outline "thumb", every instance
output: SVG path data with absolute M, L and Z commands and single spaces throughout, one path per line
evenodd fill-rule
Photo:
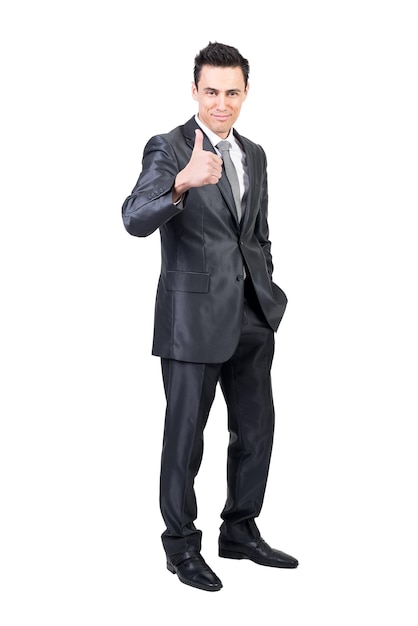
M 197 129 L 195 131 L 195 141 L 194 145 L 193 152 L 202 151 L 203 149 L 203 134 L 201 130 Z

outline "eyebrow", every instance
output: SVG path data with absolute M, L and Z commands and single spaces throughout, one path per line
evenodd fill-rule
M 212 91 L 218 93 L 219 93 L 220 90 L 215 88 L 209 87 L 207 87 L 202 90 L 204 91 Z M 233 88 L 226 90 L 225 93 L 236 92 L 237 92 L 241 93 L 241 89 L 237 88 Z

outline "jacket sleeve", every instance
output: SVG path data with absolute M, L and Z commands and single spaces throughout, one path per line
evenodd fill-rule
M 124 225 L 127 231 L 132 235 L 140 237 L 146 237 L 183 210 L 183 203 L 174 205 L 172 201 L 172 190 L 179 168 L 172 146 L 163 136 L 159 135 L 151 138 L 145 146 L 142 161 L 142 169 L 137 182 L 132 192 L 125 200 L 122 207 L 122 216 Z
M 263 166 L 262 183 L 261 187 L 260 206 L 260 210 L 259 210 L 255 225 L 255 234 L 261 246 L 266 262 L 267 270 L 271 280 L 272 279 L 273 269 L 273 264 L 271 252 L 271 243 L 269 239 L 268 212 L 268 193 L 267 170 L 267 166 L 266 157 L 264 151 L 262 149 Z

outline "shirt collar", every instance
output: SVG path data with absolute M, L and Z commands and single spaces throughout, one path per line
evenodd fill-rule
M 196 122 L 207 136 L 214 147 L 222 140 L 218 135 L 209 129 L 206 125 L 202 123 L 197 114 L 196 113 L 195 118 Z M 233 147 L 237 145 L 237 142 L 235 138 L 233 133 L 233 129 L 231 128 L 229 135 L 224 139 L 230 142 Z

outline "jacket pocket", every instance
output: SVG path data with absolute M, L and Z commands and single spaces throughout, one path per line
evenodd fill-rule
M 203 273 L 179 271 L 167 271 L 166 276 L 166 288 L 170 291 L 177 291 L 201 293 L 207 293 L 209 290 L 209 281 L 210 277 L 209 273 Z

